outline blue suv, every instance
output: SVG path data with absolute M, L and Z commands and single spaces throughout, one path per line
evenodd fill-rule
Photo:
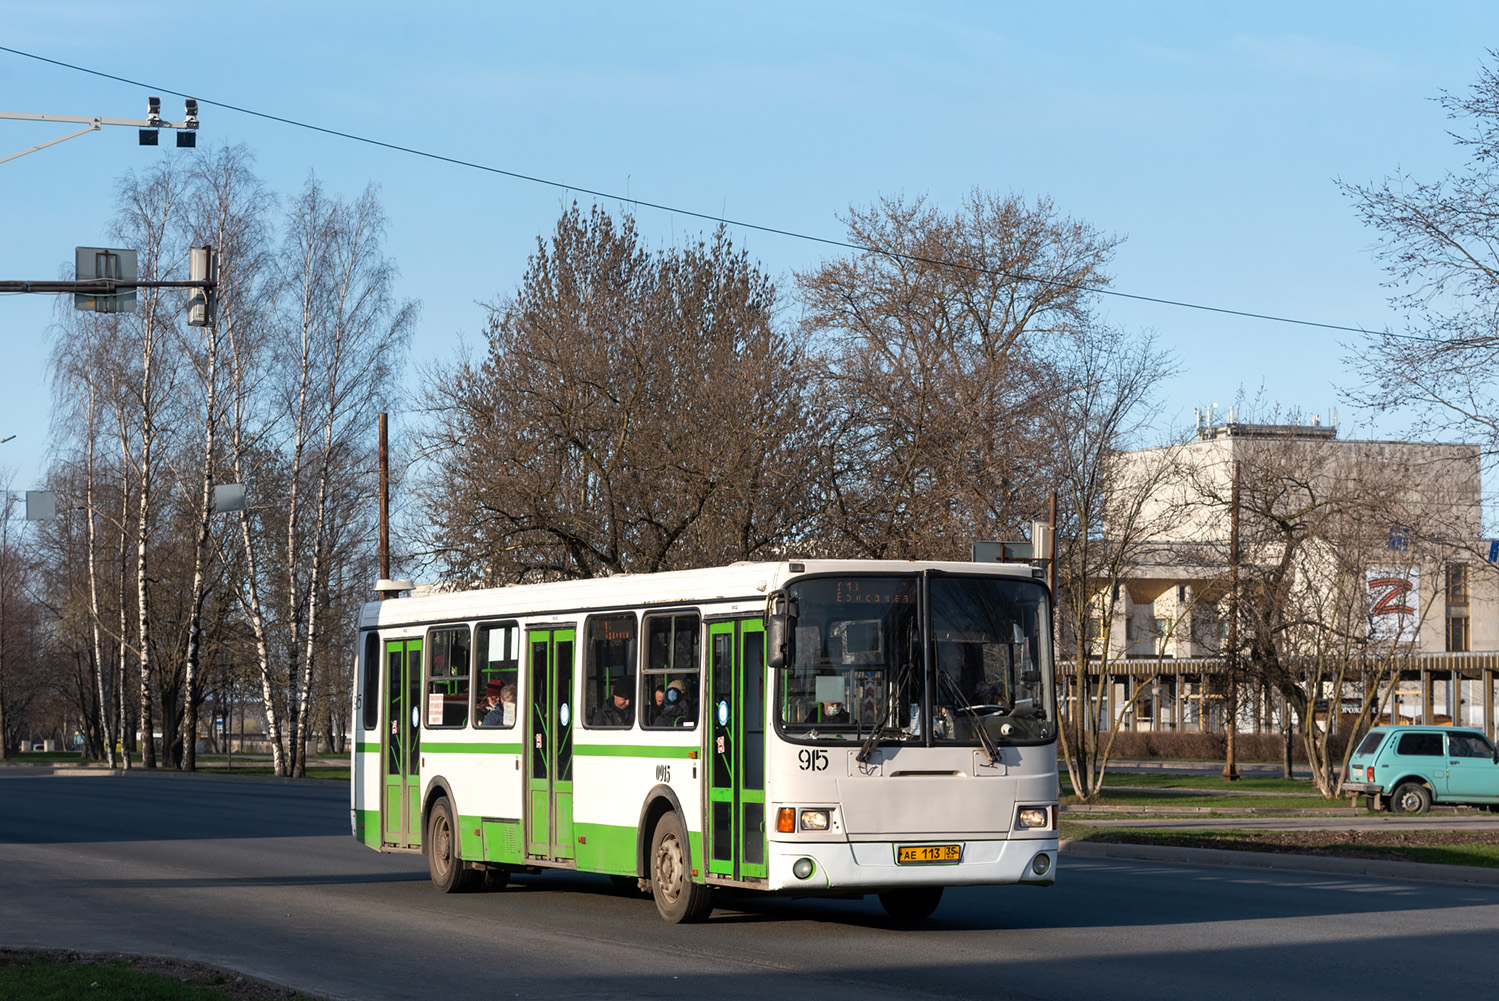
M 1434 803 L 1479 805 L 1499 813 L 1499 752 L 1481 730 L 1457 727 L 1396 725 L 1376 727 L 1370 730 L 1351 757 L 1343 790 L 1355 796 L 1368 795 L 1376 809 L 1387 808 L 1398 813 L 1423 813 Z

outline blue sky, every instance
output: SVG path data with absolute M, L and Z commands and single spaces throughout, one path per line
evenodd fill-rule
M 1113 263 L 1114 287 L 1125 292 L 1349 326 L 1397 325 L 1365 232 L 1333 181 L 1370 182 L 1401 170 L 1426 180 L 1463 165 L 1435 96 L 1467 88 L 1499 35 L 1499 3 L 1073 3 L 1062 17 L 1049 4 L 965 3 L 356 4 L 263 2 L 252 5 L 0 1 L 1 45 L 200 97 L 568 184 L 821 236 L 842 238 L 841 212 L 896 192 L 952 208 L 970 187 L 1050 197 L 1060 210 L 1126 238 Z M 386 249 L 401 268 L 400 293 L 423 303 L 412 362 L 450 358 L 462 339 L 478 343 L 488 302 L 515 288 L 538 235 L 548 233 L 572 193 L 301 130 L 203 104 L 199 143 L 245 143 L 270 188 L 293 195 L 312 171 L 330 191 L 351 197 L 376 183 L 390 219 Z M 1154 332 L 1184 368 L 1164 389 L 1168 416 L 1184 429 L 1195 407 L 1230 403 L 1240 389 L 1284 407 L 1325 414 L 1349 379 L 1346 334 L 1115 299 L 1101 305 L 1111 322 Z M 0 279 L 55 279 L 78 245 L 104 245 L 116 177 L 186 151 L 138 147 L 134 129 L 106 129 L 0 165 Z M 52 296 L 0 296 L 0 340 L 6 356 L 0 405 L 0 459 L 17 490 L 36 485 L 45 465 Z M 0 111 L 142 118 L 148 90 L 0 52 Z M 791 276 L 831 253 L 819 244 L 742 230 L 735 238 L 791 291 Z M 710 225 L 682 215 L 639 209 L 640 227 L 653 244 L 670 244 Z M 0 121 L 0 157 L 69 131 L 56 125 Z M 1359 429 L 1360 415 L 1340 406 L 1345 433 L 1400 434 L 1398 424 Z M 164 115 L 181 118 L 181 100 L 163 96 Z

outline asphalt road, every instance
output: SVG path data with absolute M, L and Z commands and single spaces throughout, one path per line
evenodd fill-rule
M 504 892 L 443 896 L 430 888 L 420 856 L 381 856 L 350 839 L 345 791 L 166 776 L 46 776 L 0 768 L 0 944 L 173 955 L 211 962 L 341 999 L 532 998 L 895 999 L 1264 998 L 1377 999 L 1428 995 L 1487 997 L 1499 979 L 1499 888 L 1064 855 L 1058 886 L 951 889 L 931 923 L 914 931 L 891 927 L 874 901 L 726 900 L 705 925 L 674 927 L 660 923 L 649 900 L 616 896 L 604 878 L 563 874 L 525 876 Z

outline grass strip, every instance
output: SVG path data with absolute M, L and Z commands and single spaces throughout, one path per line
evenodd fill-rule
M 1319 794 L 1310 779 L 1289 779 L 1267 776 L 1246 776 L 1231 782 L 1216 775 L 1190 775 L 1147 773 L 1125 773 L 1105 772 L 1103 788 L 1124 787 L 1160 789 L 1168 788 L 1207 792 L 1251 792 L 1269 794 Z M 1061 771 L 1064 788 L 1069 785 L 1065 768 Z
M 1062 821 L 1061 832 L 1063 839 L 1094 842 L 1296 854 L 1499 868 L 1499 832 L 1399 831 L 1266 831 L 1232 830 L 1168 831 L 1131 828 L 1101 828 Z
M 1105 788 L 1103 795 L 1086 804 L 1096 808 L 1119 807 L 1158 807 L 1165 813 L 1174 809 L 1190 808 L 1195 812 L 1204 809 L 1231 812 L 1249 809 L 1270 809 L 1292 811 L 1313 810 L 1348 811 L 1350 807 L 1347 799 L 1328 800 L 1321 797 L 1311 797 L 1275 795 L 1214 795 L 1210 793 L 1188 793 L 1178 794 Z M 1066 795 L 1064 786 L 1063 804 L 1072 805 L 1081 803 L 1075 796 Z

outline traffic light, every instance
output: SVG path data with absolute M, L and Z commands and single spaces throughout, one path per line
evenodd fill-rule
M 196 135 L 198 107 L 197 99 L 185 98 L 185 124 L 187 131 L 177 131 L 176 136 L 176 144 L 178 148 L 194 148 L 196 143 Z
M 160 98 L 156 96 L 149 96 L 148 101 L 148 111 L 147 120 L 150 125 L 155 126 L 160 125 Z M 159 138 L 158 129 L 154 128 L 143 128 L 139 130 L 139 146 L 158 146 Z
M 192 326 L 207 326 L 212 323 L 214 316 L 215 295 L 212 289 L 204 287 L 196 287 L 191 290 L 188 306 L 188 324 Z M 217 256 L 210 247 L 190 248 L 189 273 L 189 281 L 200 282 L 216 281 Z

